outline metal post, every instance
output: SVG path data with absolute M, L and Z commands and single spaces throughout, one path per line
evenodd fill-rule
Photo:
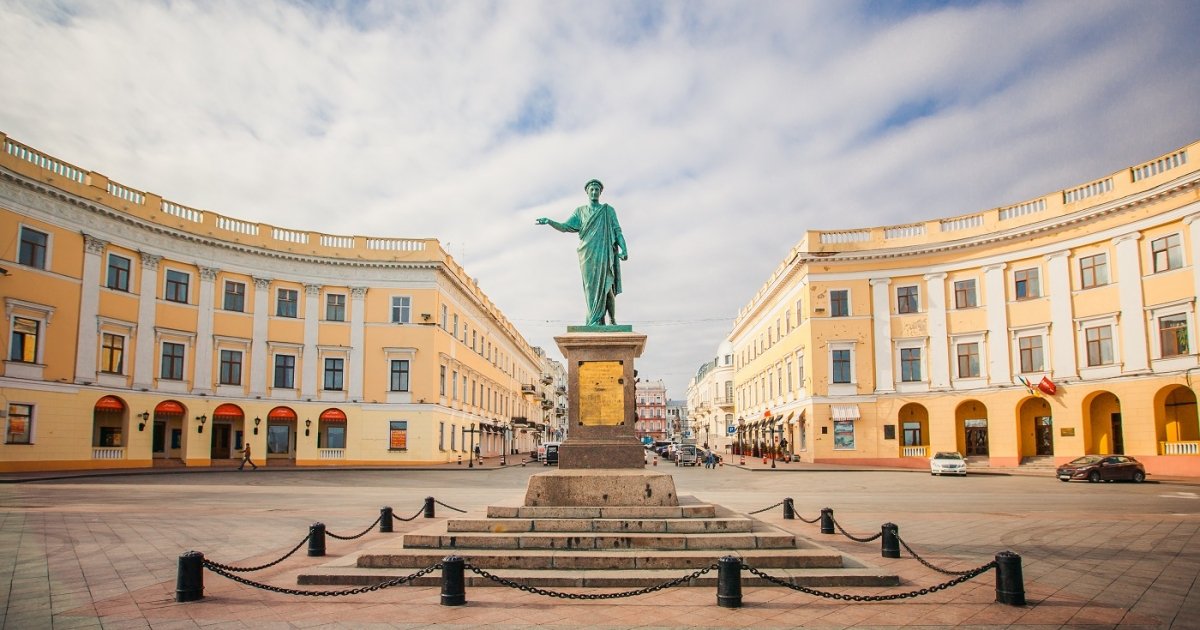
M 464 567 L 465 563 L 463 558 L 458 556 L 448 556 L 443 559 L 442 564 L 443 568 L 442 577 L 441 606 L 460 606 L 466 604 L 465 590 Z
M 820 523 L 820 534 L 834 534 L 833 510 L 830 508 L 824 508 L 821 510 Z
M 390 506 L 386 506 L 381 508 L 380 527 L 380 533 L 393 533 L 393 510 Z
M 1010 551 L 1003 551 L 996 554 L 995 559 L 997 565 L 996 578 L 996 601 L 1002 603 L 1013 606 L 1024 606 L 1026 603 L 1022 568 L 1020 555 Z
M 900 554 L 898 532 L 898 526 L 893 523 L 883 523 L 881 530 L 881 555 L 885 558 L 900 558 Z
M 786 520 L 795 520 L 795 515 L 793 499 L 790 497 L 784 498 L 783 511 L 783 518 Z
M 719 607 L 734 608 L 740 608 L 742 604 L 741 573 L 741 559 L 731 556 L 724 556 L 718 560 L 718 581 L 717 602 Z
M 326 552 L 325 535 L 326 533 L 325 524 L 318 522 L 310 525 L 310 529 L 308 549 L 308 556 L 313 557 L 317 557 L 324 556 Z
M 429 519 L 435 518 L 435 501 L 434 497 L 430 496 L 425 498 L 425 501 L 423 509 L 423 517 Z
M 178 557 L 177 572 L 176 602 L 188 602 L 203 599 L 203 569 L 204 557 L 202 553 L 197 551 L 187 551 Z

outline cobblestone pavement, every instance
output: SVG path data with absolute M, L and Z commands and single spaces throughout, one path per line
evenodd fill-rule
M 468 589 L 466 607 L 442 607 L 438 587 L 402 586 L 346 597 L 302 597 L 255 589 L 205 571 L 205 599 L 183 604 L 174 602 L 178 555 L 194 548 L 215 561 L 246 567 L 278 559 L 305 537 L 309 524 L 319 521 L 341 536 L 361 532 L 389 504 L 398 516 L 412 516 L 427 495 L 469 511 L 522 496 L 527 475 L 544 470 L 539 466 L 479 469 L 360 471 L 273 470 L 61 479 L 0 485 L 0 621 L 2 628 L 476 628 L 820 627 L 825 628 L 1200 628 L 1200 500 L 1196 486 L 1185 483 L 1108 484 L 1062 483 L 1043 476 L 978 475 L 960 479 L 893 471 L 771 474 L 729 466 L 715 470 L 670 468 L 680 492 L 745 513 L 793 496 L 798 516 L 811 519 L 828 506 L 845 530 L 859 536 L 874 534 L 885 521 L 899 524 L 901 538 L 932 565 L 957 571 L 981 566 L 1006 549 L 1022 555 L 1028 606 L 1013 607 L 995 603 L 994 571 L 940 592 L 901 601 L 862 603 L 828 600 L 778 587 L 745 587 L 743 608 L 718 608 L 714 587 L 682 587 L 617 601 L 559 600 L 499 587 Z M 880 558 L 879 543 L 856 543 L 841 535 L 820 535 L 818 525 L 784 519 L 778 507 L 759 518 L 900 574 L 902 585 L 888 588 L 825 588 L 832 592 L 866 595 L 910 592 L 949 580 L 905 554 L 898 560 Z M 268 584 L 296 588 L 297 573 L 396 536 L 373 531 L 356 541 L 327 540 L 327 558 L 308 558 L 304 549 L 272 568 L 244 575 Z M 430 523 L 421 519 L 396 523 L 397 534 Z M 439 519 L 454 514 L 439 507 Z

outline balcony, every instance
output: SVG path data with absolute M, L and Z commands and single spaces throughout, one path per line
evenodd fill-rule
M 1196 455 L 1200 454 L 1200 441 L 1165 442 L 1160 442 L 1160 450 L 1162 455 Z
M 319 449 L 319 459 L 324 460 L 341 460 L 345 459 L 345 450 L 340 448 L 323 448 Z
M 715 405 L 720 408 L 728 410 L 732 410 L 734 406 L 734 399 L 731 397 L 719 397 L 714 400 Z
M 553 377 L 549 375 L 542 375 L 540 380 L 543 385 L 549 385 L 553 383 Z
M 527 395 L 537 395 L 537 388 L 535 384 L 521 384 L 521 390 L 522 394 Z
M 902 457 L 918 457 L 923 458 L 928 457 L 928 446 L 924 445 L 919 446 L 904 446 L 902 449 Z
M 92 460 L 120 460 L 125 459 L 125 451 L 124 447 L 93 447 Z

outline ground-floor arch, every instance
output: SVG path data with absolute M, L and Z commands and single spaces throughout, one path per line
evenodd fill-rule
M 1172 385 L 1160 389 L 1156 394 L 1154 400 L 1154 411 L 1156 438 L 1159 455 L 1200 455 L 1200 418 L 1198 418 L 1196 395 L 1191 388 L 1181 385 Z
M 917 403 L 908 403 L 901 407 L 897 415 L 897 419 L 901 430 L 900 451 L 901 457 L 929 457 L 929 412 L 925 406 Z
M 987 457 L 989 453 L 990 437 L 988 431 L 988 418 L 987 407 L 982 402 L 972 399 L 960 403 L 955 410 L 956 441 L 959 452 L 968 457 Z
M 1124 434 L 1120 400 L 1113 393 L 1101 390 L 1089 395 L 1083 402 L 1084 449 L 1086 454 L 1124 454 Z
M 112 459 L 125 459 L 129 436 L 129 407 L 119 396 L 107 395 L 98 399 L 93 405 L 92 422 L 92 458 L 105 460 Z
M 1018 441 L 1017 448 L 1020 459 L 1035 457 L 1050 457 L 1054 455 L 1054 434 L 1053 419 L 1050 405 L 1045 399 L 1039 396 L 1027 396 L 1018 405 L 1017 421 L 1018 425 L 1017 437 Z

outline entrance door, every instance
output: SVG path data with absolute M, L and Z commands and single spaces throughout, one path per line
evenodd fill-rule
M 231 433 L 231 425 L 220 423 L 212 426 L 212 443 L 210 455 L 211 459 L 229 459 L 231 455 L 230 445 Z
M 158 458 L 165 458 L 166 454 L 166 422 L 157 420 L 153 422 L 152 433 L 152 449 L 153 457 Z
M 1039 456 L 1051 456 L 1054 454 L 1053 447 L 1053 429 L 1051 417 L 1037 417 L 1035 420 L 1035 426 L 1036 454 Z
M 1121 413 L 1111 413 L 1111 425 L 1113 440 L 1113 454 L 1124 455 L 1122 424 Z
M 988 440 L 987 423 L 986 419 L 966 419 L 964 425 L 965 456 L 988 456 L 989 452 Z
M 291 429 L 291 425 L 282 423 L 269 423 L 267 431 L 267 454 L 268 458 L 282 458 L 289 459 L 294 458 L 294 433 Z

